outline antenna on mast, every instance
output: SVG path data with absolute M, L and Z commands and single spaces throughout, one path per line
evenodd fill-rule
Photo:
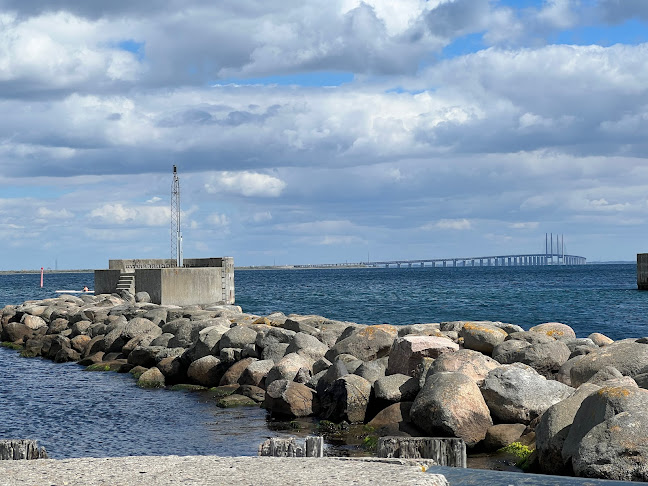
M 181 228 L 180 192 L 180 185 L 176 165 L 173 165 L 173 178 L 171 204 L 171 259 L 176 260 L 176 266 L 183 267 L 182 237 Z

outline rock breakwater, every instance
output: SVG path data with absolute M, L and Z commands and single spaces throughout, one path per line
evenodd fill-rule
M 27 357 L 42 356 L 57 362 L 75 361 L 91 370 L 131 372 L 141 387 L 210 389 L 220 397 L 220 406 L 263 406 L 273 416 L 291 418 L 311 416 L 334 423 L 364 424 L 368 444 L 385 435 L 459 437 L 474 451 L 493 451 L 519 441 L 535 451 L 525 464 L 531 469 L 546 473 L 628 480 L 648 480 L 648 415 L 648 338 L 613 341 L 597 332 L 580 339 L 569 326 L 559 323 L 544 323 L 527 330 L 510 323 L 459 321 L 401 326 L 361 324 L 331 320 L 321 316 L 274 313 L 264 316 L 250 314 L 233 305 L 165 306 L 150 304 L 147 294 L 124 294 L 65 296 L 3 307 L 0 320 L 0 339 Z

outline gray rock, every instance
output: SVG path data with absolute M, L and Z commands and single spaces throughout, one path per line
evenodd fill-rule
M 165 385 L 165 380 L 164 376 L 159 369 L 155 368 L 151 368 L 142 374 L 139 378 L 137 384 L 139 387 L 148 388 L 163 388 Z
M 447 372 L 440 372 L 430 377 L 415 399 L 410 412 L 412 422 L 418 427 L 431 436 L 445 436 L 462 438 L 469 447 L 473 446 L 484 438 L 489 427 L 493 425 L 489 410 L 479 389 L 474 381 L 461 373 Z
M 496 322 L 492 322 L 492 324 L 499 328 L 503 330 L 509 335 L 512 333 L 517 332 L 524 332 L 524 330 L 521 326 L 513 324 L 508 323 Z
M 493 348 L 504 341 L 508 335 L 505 331 L 487 321 L 478 321 L 476 322 L 466 322 L 459 332 L 459 336 L 464 339 L 463 346 L 468 349 L 476 350 L 489 355 L 493 352 Z
M 383 376 L 385 376 L 386 368 L 380 361 L 376 360 L 373 361 L 363 362 L 353 373 L 362 377 L 368 381 L 372 384 L 378 379 Z
M 623 412 L 642 412 L 648 408 L 648 391 L 633 386 L 623 386 L 619 387 L 604 387 L 586 397 L 583 401 L 575 416 L 563 446 L 562 455 L 565 465 L 576 454 L 584 437 L 596 426 Z
M 555 377 L 556 380 L 569 386 L 572 386 L 571 377 L 571 369 L 579 360 L 586 355 L 579 355 L 577 356 L 571 357 L 568 361 L 564 363 L 556 374 Z
M 431 363 L 427 373 L 426 377 L 439 372 L 459 372 L 469 377 L 479 385 L 483 382 L 488 373 L 501 365 L 497 361 L 477 351 L 466 349 L 461 349 L 453 353 L 446 353 L 440 356 Z
M 423 358 L 437 358 L 445 353 L 451 353 L 459 349 L 458 345 L 445 337 L 425 336 L 405 336 L 394 341 L 390 354 L 386 374 L 396 374 L 398 373 L 412 376 L 417 367 L 422 361 Z
M 300 369 L 305 368 L 310 371 L 309 363 L 301 356 L 295 353 L 290 353 L 285 356 L 276 364 L 269 371 L 266 378 L 266 388 L 274 381 L 280 379 L 291 381 L 293 381 Z
M 196 340 L 191 348 L 191 354 L 194 360 L 209 355 L 216 355 L 220 353 L 219 343 L 223 334 L 229 330 L 229 327 L 222 324 L 217 324 L 201 329 Z
M 80 335 L 88 334 L 89 329 L 92 325 L 91 321 L 83 320 L 75 323 L 71 326 L 72 333 L 72 337 Z
M 49 323 L 48 327 L 47 334 L 57 334 L 67 329 L 69 325 L 69 320 L 61 318 L 57 318 Z
M 391 405 L 380 411 L 367 425 L 372 430 L 374 434 L 380 437 L 389 436 L 421 436 L 422 432 L 411 423 L 410 413 L 412 402 L 399 402 Z
M 543 333 L 534 332 L 526 331 L 520 331 L 509 334 L 506 341 L 513 340 L 524 341 L 528 343 L 533 344 L 547 343 L 554 342 L 556 339 Z
M 188 368 L 187 373 L 188 378 L 194 383 L 208 387 L 213 387 L 218 385 L 224 373 L 224 368 L 220 360 L 213 356 L 205 356 L 191 363 Z
M 612 366 L 606 366 L 602 368 L 586 382 L 592 384 L 601 386 L 605 381 L 616 379 L 623 378 L 623 376 L 617 369 Z
M 493 358 L 497 361 L 503 364 L 522 363 L 532 367 L 541 374 L 547 377 L 552 377 L 569 358 L 570 352 L 569 348 L 562 342 L 556 340 L 549 342 L 533 344 L 524 341 L 510 340 L 502 343 L 493 350 Z
M 274 366 L 274 362 L 271 360 L 253 360 L 246 368 L 238 381 L 241 385 L 252 385 L 263 388 L 265 384 L 265 379 L 270 370 Z
M 288 347 L 288 343 L 283 343 L 275 342 L 277 343 L 272 343 L 263 348 L 261 357 L 265 360 L 271 360 L 277 363 L 286 355 L 286 351 Z
M 628 340 L 622 340 L 602 347 L 588 354 L 578 361 L 571 369 L 571 381 L 574 386 L 578 386 L 588 380 L 597 372 L 606 366 L 613 366 L 625 376 L 634 376 L 648 371 L 648 346 Z
M 313 374 L 316 374 L 320 372 L 328 369 L 332 364 L 330 361 L 323 357 L 319 359 L 313 364 Z
M 137 346 L 128 354 L 128 363 L 137 366 L 142 366 L 148 368 L 155 366 L 157 362 L 157 355 L 167 348 L 159 346 L 152 346 Z
M 268 410 L 273 415 L 292 417 L 304 417 L 318 414 L 319 410 L 319 403 L 316 393 L 310 388 L 302 384 L 282 379 L 273 381 L 268 387 L 266 391 L 265 399 L 262 406 Z
M 255 358 L 245 358 L 231 365 L 224 374 L 219 382 L 219 386 L 234 384 L 240 383 L 239 381 L 246 368 L 252 363 L 259 360 Z
M 548 408 L 541 417 L 536 429 L 536 449 L 538 453 L 539 465 L 544 474 L 569 474 L 569 465 L 563 460 L 562 453 L 563 446 L 574 418 L 584 399 L 593 393 L 599 390 L 598 386 L 590 384 L 584 384 L 575 391 L 572 395 Z
M 272 344 L 281 343 L 287 344 L 291 342 L 296 333 L 290 330 L 284 329 L 280 327 L 268 327 L 259 331 L 258 331 L 255 343 L 259 348 L 264 349 Z
M 420 389 L 418 379 L 402 374 L 395 374 L 393 375 L 385 376 L 378 379 L 373 383 L 374 394 L 377 399 L 390 402 L 413 401 Z
M 570 387 L 556 381 L 546 379 L 531 367 L 517 363 L 500 366 L 488 373 L 482 386 L 482 394 L 494 418 L 501 422 L 508 423 L 529 423 L 552 405 L 570 396 L 574 390 Z
M 158 336 L 150 342 L 150 345 L 168 347 L 169 342 L 174 336 L 173 334 L 169 333 L 164 333 Z
M 365 419 L 371 391 L 371 384 L 362 377 L 355 375 L 348 374 L 336 380 L 330 385 L 320 397 L 321 413 L 322 418 L 335 422 L 340 422 L 344 420 L 350 423 L 362 423 Z
M 189 320 L 184 322 L 178 326 L 173 338 L 171 338 L 168 344 L 169 347 L 179 347 L 188 348 L 193 346 L 198 341 L 201 331 L 211 326 L 209 321 L 193 321 Z
M 398 337 L 404 337 L 408 335 L 433 336 L 442 336 L 439 323 L 427 323 L 423 324 L 414 324 L 402 326 L 399 326 L 398 331 Z
M 151 302 L 151 298 L 148 292 L 141 291 L 136 293 L 134 297 L 135 297 L 135 302 L 140 303 L 149 303 Z
M 232 363 L 238 361 L 242 358 L 242 350 L 239 348 L 222 348 L 219 353 L 219 359 L 224 363 Z
M 355 371 L 363 362 L 354 356 L 350 354 L 341 354 L 335 357 L 335 361 L 340 360 L 344 362 L 346 368 L 349 373 L 354 373 Z
M 329 386 L 338 379 L 348 374 L 348 370 L 344 361 L 338 357 L 336 358 L 330 367 L 317 380 L 316 390 L 320 396 L 324 393 Z
M 315 337 L 309 334 L 301 332 L 295 334 L 286 351 L 287 354 L 296 353 L 313 362 L 314 362 L 323 357 L 329 350 L 328 346 L 320 341 Z
M 221 336 L 219 347 L 220 346 L 221 351 L 224 348 L 243 348 L 249 344 L 255 344 L 257 332 L 249 327 L 245 326 L 234 326 Z
M 440 325 L 440 330 L 443 331 L 451 331 L 458 332 L 462 329 L 464 325 L 464 324 L 469 321 L 451 321 L 447 322 L 441 322 Z
M 625 481 L 648 481 L 648 410 L 622 412 L 593 427 L 582 440 L 572 458 L 573 471 L 579 476 Z
M 350 336 L 339 341 L 327 352 L 325 357 L 331 361 L 339 354 L 350 354 L 362 361 L 368 361 L 385 356 L 389 353 L 398 331 L 394 326 L 386 325 L 377 325 L 375 326 L 369 326 L 353 332 Z

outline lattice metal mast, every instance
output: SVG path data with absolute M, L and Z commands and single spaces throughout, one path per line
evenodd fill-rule
M 181 220 L 180 197 L 180 185 L 176 165 L 173 165 L 173 178 L 171 204 L 171 258 L 175 260 L 178 267 L 182 267 L 183 265 L 182 243 Z

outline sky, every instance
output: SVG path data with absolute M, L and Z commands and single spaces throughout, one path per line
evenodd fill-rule
M 78 0 L 0 0 L 0 269 L 67 268 L 107 268 L 109 258 L 171 258 L 171 212 L 172 166 L 177 165 L 180 179 L 184 257 L 233 256 L 237 266 L 351 262 L 545 252 L 545 233 L 564 234 L 566 253 L 588 257 L 588 261 L 629 260 L 648 249 L 648 0 L 253 0 L 113 0 L 107 3 Z

